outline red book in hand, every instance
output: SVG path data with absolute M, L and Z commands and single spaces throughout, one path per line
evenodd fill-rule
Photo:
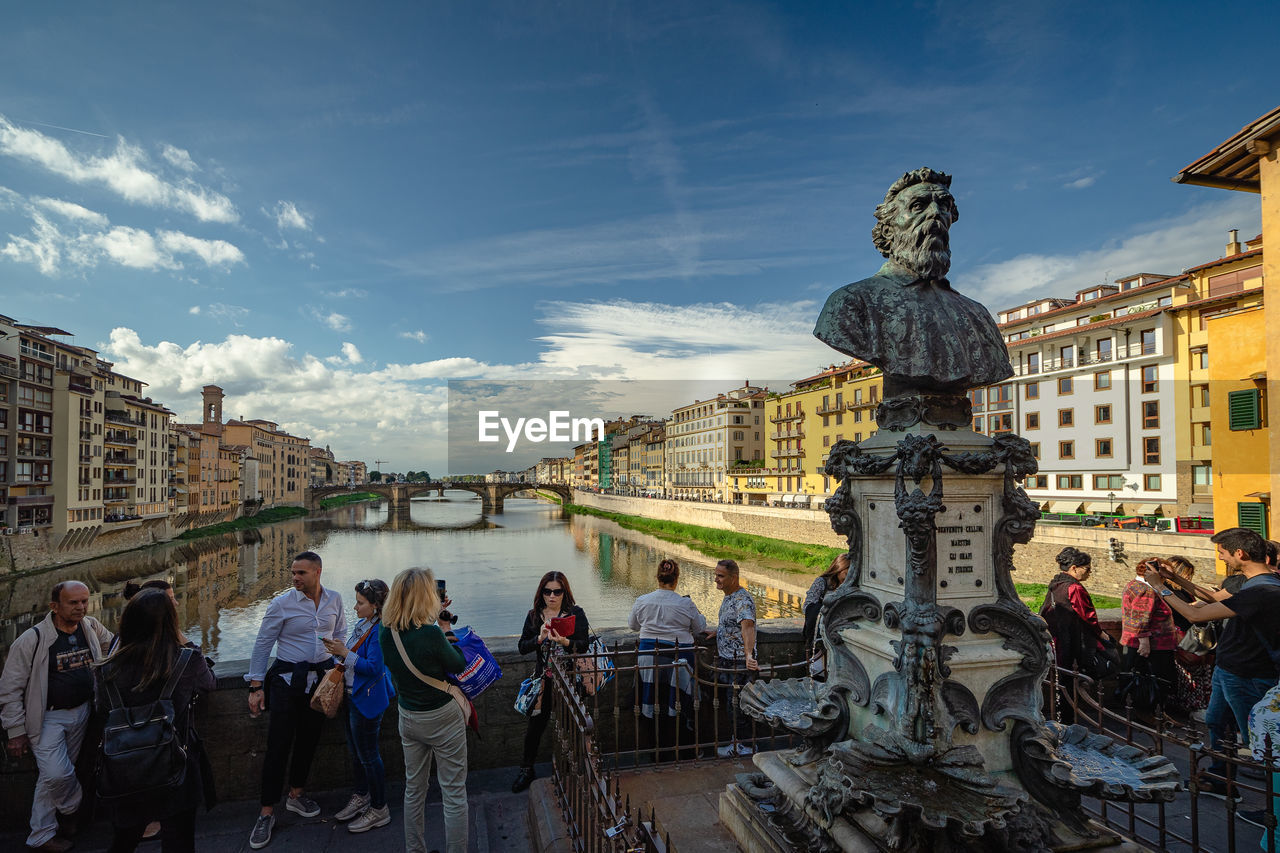
M 576 627 L 576 615 L 569 615 L 569 616 L 553 618 L 549 624 L 550 629 L 560 636 L 567 638 L 572 636 Z

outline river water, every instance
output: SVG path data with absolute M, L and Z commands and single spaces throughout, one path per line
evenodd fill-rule
M 354 583 L 375 576 L 390 583 L 397 572 L 411 566 L 427 566 L 446 581 L 459 621 L 486 637 L 518 634 L 542 574 L 552 569 L 566 573 L 576 599 L 595 628 L 624 627 L 636 596 L 654 589 L 657 563 L 665 557 L 677 558 L 682 568 L 679 592 L 689 595 L 713 625 L 723 596 L 714 587 L 712 570 L 716 558 L 590 516 L 563 517 L 559 506 L 533 500 L 507 499 L 504 513 L 483 517 L 479 499 L 469 493 L 447 492 L 444 498 L 413 499 L 409 507 L 393 513 L 388 503 L 363 503 L 236 533 L 128 552 L 0 582 L 0 658 L 17 635 L 46 614 L 50 587 L 61 580 L 80 579 L 91 587 L 90 613 L 114 631 L 123 602 L 122 590 L 126 580 L 168 579 L 175 587 L 183 630 L 217 661 L 248 659 L 259 624 L 271 597 L 290 586 L 289 561 L 298 551 L 315 550 L 324 560 L 322 583 L 341 592 L 351 620 Z M 759 618 L 799 615 L 804 593 L 815 575 L 741 561 L 744 584 L 756 599 Z

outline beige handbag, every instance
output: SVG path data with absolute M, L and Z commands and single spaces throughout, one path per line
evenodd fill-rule
M 321 678 L 311 697 L 310 704 L 312 710 L 323 713 L 326 717 L 331 719 L 335 717 L 341 705 L 345 690 L 344 675 L 346 667 L 339 662 Z M 349 651 L 355 652 L 377 628 L 376 621 L 366 633 L 355 644 Z
M 400 637 L 399 632 L 394 629 L 390 631 L 403 663 L 417 678 L 432 687 L 449 695 L 462 712 L 466 726 L 479 735 L 479 727 L 478 716 L 473 704 L 458 685 L 428 676 L 418 670 L 409 658 Z

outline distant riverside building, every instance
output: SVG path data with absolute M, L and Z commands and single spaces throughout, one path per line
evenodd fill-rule
M 750 385 L 748 381 L 741 387 L 705 401 L 697 401 L 674 409 L 666 428 L 666 495 L 678 499 L 727 502 L 731 500 L 731 482 L 727 474 L 729 469 L 754 464 L 764 464 L 767 426 L 764 406 L 769 389 Z
M 732 469 L 732 503 L 815 506 L 830 496 L 838 485 L 822 472 L 832 445 L 841 440 L 861 441 L 876 432 L 875 411 L 880 399 L 883 380 L 879 369 L 857 359 L 838 365 L 832 365 L 816 374 L 792 383 L 792 391 L 770 397 L 764 407 L 769 419 L 769 462 L 759 466 Z
M 0 315 L 0 529 L 50 534 L 64 550 L 86 544 L 102 534 L 145 524 L 163 522 L 169 513 L 168 438 L 170 410 L 142 395 L 145 382 L 115 372 L 113 363 L 100 359 L 96 351 L 57 340 L 71 333 L 55 327 L 26 325 Z

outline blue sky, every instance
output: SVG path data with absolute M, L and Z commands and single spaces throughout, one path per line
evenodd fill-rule
M 809 4 L 540 2 L 501 3 L 59 4 L 18 4 L 6 11 L 0 60 L 0 314 L 72 330 L 187 419 L 197 416 L 199 386 L 212 381 L 226 388 L 228 414 L 272 418 L 349 458 L 389 459 L 388 468 L 444 470 L 445 379 L 550 377 L 655 379 L 801 377 L 838 357 L 809 336 L 819 306 L 831 289 L 874 272 L 881 261 L 869 241 L 873 207 L 900 173 L 925 164 L 952 173 L 961 216 L 952 233 L 954 285 L 995 309 L 1138 272 L 1173 272 L 1220 255 L 1230 226 L 1258 233 L 1257 196 L 1172 185 L 1170 175 L 1276 104 L 1269 59 L 1280 13 L 1264 3 L 1232 23 L 1208 3 Z

